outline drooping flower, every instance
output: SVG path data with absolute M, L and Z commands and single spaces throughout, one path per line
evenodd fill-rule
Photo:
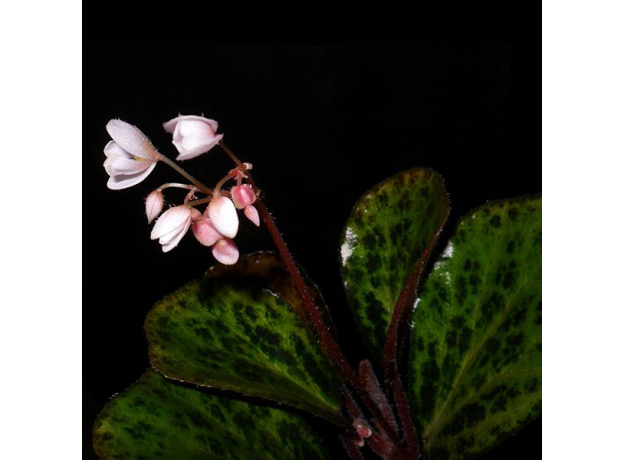
M 146 199 L 145 206 L 146 204 L 146 213 L 149 225 L 162 211 L 164 204 L 164 197 L 161 191 L 157 189 L 149 194 Z
M 231 265 L 235 264 L 238 260 L 239 256 L 239 251 L 236 245 L 232 240 L 227 238 L 223 238 L 216 243 L 212 248 L 212 253 L 216 260 L 221 263 L 225 265 Z
M 152 240 L 158 239 L 162 247 L 163 252 L 167 252 L 175 248 L 191 226 L 192 212 L 190 207 L 185 205 L 173 207 L 164 212 L 156 222 L 150 236 Z
M 110 120 L 105 128 L 113 139 L 105 147 L 104 152 L 107 158 L 103 166 L 110 177 L 107 183 L 108 188 L 115 190 L 127 188 L 143 181 L 153 170 L 159 158 L 159 153 L 143 133 L 136 127 L 120 120 Z
M 173 143 L 179 152 L 177 159 L 178 161 L 191 159 L 209 151 L 223 138 L 223 134 L 216 134 L 218 127 L 218 123 L 214 120 L 198 116 L 187 115 L 186 116 L 181 115 L 163 124 L 166 131 L 173 134 Z
M 239 221 L 235 206 L 229 198 L 222 196 L 215 196 L 211 201 L 208 207 L 208 214 L 213 225 L 219 233 L 228 238 L 234 238 L 238 232 Z

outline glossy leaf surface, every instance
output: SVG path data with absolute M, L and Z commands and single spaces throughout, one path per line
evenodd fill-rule
M 112 399 L 100 414 L 94 426 L 94 444 L 96 452 L 102 459 L 117 460 L 240 459 L 244 458 L 265 459 L 316 459 L 329 458 L 325 451 L 321 440 L 301 417 L 279 410 L 206 393 L 170 382 L 155 371 L 149 370 L 132 386 Z
M 435 264 L 420 292 L 411 340 L 410 385 L 411 408 L 420 434 L 424 439 L 425 455 L 431 459 L 457 459 L 472 458 L 493 447 L 541 413 L 541 197 L 534 196 L 488 203 L 462 219 L 443 254 Z
M 449 210 L 449 202 L 442 178 L 432 170 L 419 168 L 400 173 L 378 184 L 358 201 L 346 223 L 341 242 L 341 258 L 342 276 L 348 299 L 360 328 L 373 353 L 379 358 L 394 308 L 406 278 L 415 268 L 423 252 L 444 221 Z
M 207 279 L 190 283 L 158 303 L 146 318 L 146 329 L 150 345 L 151 364 L 168 377 L 200 385 L 230 390 L 287 404 L 313 413 L 340 425 L 347 423 L 340 413 L 340 381 L 332 365 L 291 305 L 276 290 L 268 289 L 265 280 L 257 276 L 244 276 L 237 270 L 209 274 Z
M 305 315 L 302 301 L 294 282 L 281 258 L 277 253 L 268 251 L 261 251 L 242 256 L 234 266 L 228 266 L 220 264 L 211 267 L 204 276 L 207 279 L 218 277 L 226 277 L 230 279 L 243 280 L 265 287 L 278 294 L 298 312 Z M 333 323 L 324 300 L 318 288 L 300 266 L 300 272 L 306 283 L 308 289 L 324 321 L 333 329 Z

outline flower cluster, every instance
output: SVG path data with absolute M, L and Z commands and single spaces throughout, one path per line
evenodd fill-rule
M 167 183 L 152 191 L 147 197 L 145 202 L 148 224 L 158 217 L 151 233 L 151 239 L 160 241 L 164 253 L 173 250 L 190 229 L 197 240 L 204 246 L 212 247 L 212 254 L 220 262 L 227 265 L 236 264 L 240 253 L 233 240 L 237 234 L 239 226 L 238 210 L 242 210 L 245 216 L 256 225 L 260 226 L 260 218 L 254 203 L 257 198 L 257 191 L 253 185 L 244 182 L 253 166 L 248 163 L 242 163 L 227 150 L 237 165 L 211 189 L 191 176 L 173 161 L 159 153 L 143 133 L 136 127 L 120 120 L 110 120 L 106 128 L 112 139 L 105 147 L 104 152 L 107 158 L 103 166 L 110 177 L 107 184 L 110 189 L 118 190 L 130 187 L 143 181 L 151 172 L 159 161 L 166 163 L 192 183 Z M 181 115 L 163 124 L 165 130 L 173 135 L 173 143 L 179 153 L 177 160 L 188 160 L 207 152 L 222 142 L 223 134 L 217 134 L 218 122 L 199 116 L 185 116 Z M 179 188 L 189 190 L 183 203 L 163 211 L 165 202 L 163 192 L 166 188 Z M 222 187 L 229 181 L 236 181 L 236 185 L 227 190 Z M 198 198 L 197 194 L 205 194 L 206 198 Z M 205 205 L 204 212 L 198 208 Z

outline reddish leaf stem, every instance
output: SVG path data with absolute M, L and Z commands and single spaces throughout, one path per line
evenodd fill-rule
M 372 367 L 371 361 L 364 360 L 360 362 L 358 375 L 362 383 L 384 415 L 391 423 L 394 429 L 398 431 L 399 429 L 390 405 L 380 386 L 377 378 Z
M 409 329 L 408 325 L 413 311 L 413 305 L 417 295 L 417 289 L 431 253 L 437 242 L 451 210 L 447 207 L 446 212 L 440 224 L 436 233 L 427 247 L 423 252 L 419 262 L 412 273 L 408 277 L 396 303 L 384 347 L 384 379 L 386 390 L 392 393 L 404 431 L 409 451 L 416 459 L 418 455 L 418 440 L 416 430 L 410 413 L 409 404 L 398 371 L 399 349 L 406 339 L 406 334 Z
M 364 457 L 360 451 L 360 450 L 355 444 L 353 437 L 348 435 L 341 435 L 340 438 L 345 449 L 350 459 L 355 460 L 364 460 Z
M 391 421 L 387 419 L 381 409 L 377 406 L 348 362 L 323 321 L 317 307 L 308 291 L 304 280 L 281 234 L 263 201 L 259 197 L 254 205 L 273 240 L 295 284 L 297 290 L 302 298 L 305 313 L 307 314 L 321 342 L 336 366 L 355 389 L 358 395 L 398 449 L 401 444 L 399 436 Z M 236 165 L 240 167 L 242 163 L 238 158 L 224 143 L 220 141 L 219 146 L 223 149 Z M 250 184 L 258 194 L 258 188 L 250 173 L 246 172 Z
M 356 391 L 372 414 L 379 422 L 392 440 L 398 444 L 400 441 L 397 433 L 369 395 L 348 362 L 323 321 L 317 308 L 308 290 L 296 264 L 271 215 L 261 199 L 258 199 L 254 204 L 263 222 L 277 247 L 278 251 L 282 257 L 300 295 L 306 312 L 321 342 L 333 361 Z M 256 188 L 255 184 L 249 174 L 249 182 Z

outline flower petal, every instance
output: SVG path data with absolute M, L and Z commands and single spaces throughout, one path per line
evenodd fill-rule
M 247 218 L 258 227 L 260 226 L 260 220 L 259 215 L 257 210 L 253 205 L 249 205 L 244 209 L 244 213 Z
M 160 239 L 162 246 L 162 251 L 166 253 L 173 249 L 173 248 L 177 246 L 190 227 L 191 223 L 190 218 L 184 226 L 173 238 L 169 238 L 167 242 L 163 243 Z
M 173 207 L 163 213 L 158 219 L 152 230 L 150 237 L 152 240 L 161 239 L 165 241 L 165 242 L 174 237 L 177 231 L 184 227 L 186 223 L 190 223 L 191 217 L 191 211 L 189 207 L 184 205 Z
M 121 120 L 113 119 L 108 122 L 106 129 L 115 142 L 121 147 L 132 155 L 141 158 L 154 161 L 158 159 L 158 153 L 154 147 L 141 130 L 134 126 Z
M 126 175 L 124 174 L 112 175 L 109 179 L 107 183 L 108 188 L 114 190 L 118 190 L 127 188 L 135 185 L 143 181 L 151 172 L 155 167 L 157 163 L 153 162 L 144 171 L 139 173 Z
M 229 198 L 221 196 L 212 199 L 208 207 L 208 213 L 214 227 L 223 235 L 229 238 L 234 238 L 237 234 L 239 222 L 237 213 L 233 203 Z
M 179 121 L 184 120 L 192 120 L 201 121 L 207 123 L 212 129 L 215 134 L 218 129 L 218 122 L 214 120 L 203 117 L 191 115 L 179 115 L 179 116 L 163 124 L 164 129 L 169 133 L 173 133 Z
M 161 191 L 157 190 L 152 191 L 147 197 L 145 202 L 146 208 L 146 213 L 149 224 L 161 213 L 164 205 L 164 197 Z
M 111 157 L 117 156 L 130 159 L 132 158 L 132 155 L 125 150 L 114 141 L 109 141 L 105 147 L 104 150 L 105 155 L 110 158 Z
M 216 243 L 213 247 L 212 253 L 216 260 L 225 265 L 231 265 L 235 264 L 238 260 L 239 256 L 239 251 L 235 243 L 231 239 L 225 238 Z
M 105 163 L 105 168 L 109 175 L 129 175 L 139 173 L 145 170 L 156 163 L 149 161 L 129 159 L 121 156 L 110 156 Z
M 176 135 L 184 137 L 193 136 L 207 136 L 214 137 L 215 133 L 211 125 L 202 120 L 184 118 L 179 121 L 176 127 Z
M 180 153 L 175 159 L 179 161 L 189 160 L 209 151 L 220 142 L 224 135 L 220 134 L 209 140 L 202 139 L 198 136 L 194 136 L 189 138 L 182 138 L 179 140 L 173 140 L 174 145 Z
M 243 185 L 232 187 L 231 192 L 231 198 L 234 203 L 235 207 L 239 209 L 243 209 L 252 204 L 256 201 L 256 196 L 254 192 L 252 187 L 248 184 L 243 184 Z
M 205 218 L 193 223 L 192 226 L 193 233 L 196 238 L 202 245 L 207 246 L 212 246 L 218 241 L 223 238 L 223 235 L 216 230 L 213 225 L 209 218 Z

